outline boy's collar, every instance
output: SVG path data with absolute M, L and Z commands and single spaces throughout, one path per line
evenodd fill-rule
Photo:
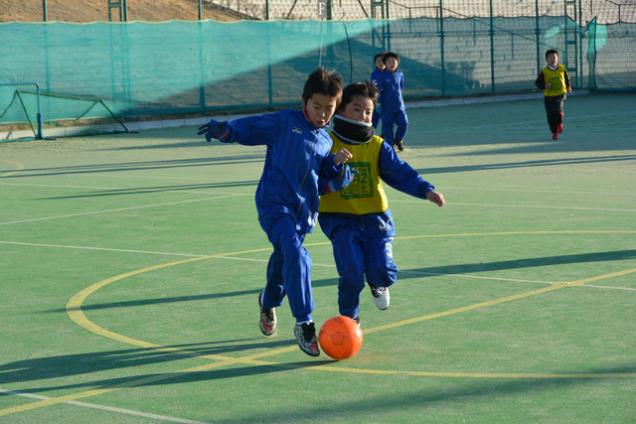
M 553 66 L 552 66 L 548 64 L 547 67 L 548 68 L 553 71 L 557 69 L 559 65 L 557 64 Z
M 348 144 L 365 144 L 371 141 L 375 134 L 373 126 L 369 123 L 352 120 L 336 114 L 333 119 L 333 126 L 332 131 L 344 142 Z

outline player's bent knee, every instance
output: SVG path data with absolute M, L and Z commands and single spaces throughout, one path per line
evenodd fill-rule
M 394 267 L 385 267 L 381 268 L 377 268 L 369 271 L 367 275 L 369 282 L 374 285 L 384 287 L 388 287 L 394 284 L 397 280 L 397 269 Z
M 359 293 L 364 287 L 364 276 L 362 272 L 346 272 L 341 275 L 339 287 L 339 291 L 344 291 L 352 293 Z

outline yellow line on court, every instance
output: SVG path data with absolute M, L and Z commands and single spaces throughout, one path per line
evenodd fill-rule
M 556 284 L 546 287 L 530 291 L 512 295 L 474 304 L 456 308 L 445 311 L 399 321 L 397 322 L 374 327 L 365 331 L 365 334 L 370 334 L 407 325 L 458 314 L 495 305 L 523 299 L 558 290 L 563 288 L 580 286 L 594 282 L 636 273 L 636 268 L 605 274 L 569 282 Z
M 81 310 L 81 306 L 89 296 L 104 287 L 121 280 L 137 275 L 174 266 L 190 263 L 226 256 L 233 256 L 243 254 L 270 251 L 271 248 L 254 249 L 185 259 L 168 262 L 139 269 L 117 275 L 98 282 L 87 287 L 71 297 L 67 303 L 66 308 L 67 313 L 72 321 L 91 332 L 116 341 L 135 346 L 145 348 L 152 348 L 164 352 L 181 352 L 189 356 L 188 352 L 182 349 L 162 347 L 152 343 L 137 339 L 113 332 L 90 321 Z M 204 355 L 212 359 L 232 359 L 218 355 Z M 194 355 L 198 357 L 204 357 L 201 355 Z
M 88 320 L 82 311 L 81 306 L 87 297 L 109 284 L 140 274 L 169 267 L 210 259 L 251 253 L 272 251 L 270 247 L 185 259 L 156 265 L 124 273 L 98 282 L 80 291 L 69 300 L 66 306 L 68 316 L 80 326 L 94 333 L 127 344 L 147 348 L 155 348 L 160 351 L 175 352 L 190 356 L 216 360 L 215 362 L 171 373 L 142 377 L 113 387 L 89 390 L 69 395 L 39 401 L 0 410 L 0 416 L 29 411 L 79 399 L 96 396 L 122 388 L 129 388 L 166 380 L 196 372 L 201 372 L 228 365 L 244 364 L 258 366 L 264 365 L 285 368 L 290 368 L 283 363 L 260 361 L 259 359 L 297 350 L 295 345 L 270 350 L 266 352 L 242 357 L 231 357 L 210 354 L 201 355 L 181 349 L 167 348 L 110 331 Z M 478 373 L 383 370 L 324 365 L 306 368 L 309 370 L 370 375 L 414 376 L 421 377 L 504 379 L 587 379 L 610 378 L 636 378 L 636 373 L 510 373 Z M 445 317 L 512 301 L 524 299 L 565 288 L 581 286 L 590 283 L 636 273 L 636 268 L 625 270 L 558 284 L 543 288 L 422 316 L 403 320 L 393 323 L 366 329 L 364 334 L 371 334 L 438 318 Z M 483 233 L 481 235 L 556 234 L 606 233 L 608 232 L 576 231 L 552 232 L 546 231 L 530 232 Z M 446 237 L 470 237 L 479 235 L 478 233 L 447 234 Z M 432 238 L 444 235 L 403 236 L 401 239 Z M 325 245 L 329 242 L 320 242 L 307 245 Z M 619 231 L 619 233 L 632 233 L 632 231 Z
M 24 170 L 24 165 L 18 162 L 11 161 L 5 160 L 0 160 L 0 162 L 7 163 L 13 165 L 16 169 L 17 170 L 5 172 L 1 174 L 0 173 L 0 178 L 10 176 L 22 170 Z

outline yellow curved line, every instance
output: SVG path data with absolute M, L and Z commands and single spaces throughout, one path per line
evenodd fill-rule
M 285 364 L 273 362 L 261 361 L 259 359 L 297 350 L 296 346 L 288 346 L 238 358 L 212 354 L 201 355 L 181 349 L 162 347 L 158 345 L 119 334 L 106 329 L 88 320 L 81 310 L 81 306 L 88 296 L 108 285 L 132 276 L 173 266 L 210 259 L 257 252 L 271 251 L 271 248 L 261 248 L 174 261 L 127 272 L 98 282 L 80 291 L 68 301 L 66 307 L 68 316 L 80 326 L 96 334 L 121 342 L 140 347 L 151 348 L 214 360 L 215 362 L 167 374 L 154 375 L 133 380 L 115 387 L 89 390 L 69 395 L 39 401 L 0 410 L 0 416 L 29 411 L 79 399 L 96 396 L 122 388 L 132 387 L 173 378 L 195 372 L 199 372 L 234 364 L 265 365 L 286 368 Z M 356 374 L 425 377 L 436 378 L 505 379 L 581 379 L 632 378 L 636 377 L 636 373 L 513 373 L 465 372 L 434 371 L 384 370 L 326 365 L 315 367 L 308 367 L 307 370 Z M 543 288 L 448 310 L 441 312 L 403 320 L 393 323 L 374 327 L 364 330 L 365 334 L 371 334 L 421 322 L 531 297 L 565 288 L 581 286 L 589 283 L 636 273 L 636 268 L 624 270 L 553 285 Z M 481 235 L 560 234 L 580 234 L 631 233 L 635 231 L 611 231 L 573 231 L 551 232 L 547 231 L 525 232 L 483 233 Z M 477 233 L 460 233 L 447 236 L 470 237 L 480 235 Z M 404 236 L 411 239 L 439 237 L 441 235 Z M 319 242 L 311 245 L 324 245 L 330 242 Z
M 98 325 L 87 319 L 80 307 L 87 297 L 105 286 L 132 276 L 169 267 L 215 258 L 240 255 L 259 252 L 272 251 L 269 247 L 211 255 L 168 262 L 124 273 L 101 281 L 90 286 L 73 296 L 66 305 L 67 313 L 72 320 L 82 327 L 94 333 L 116 341 L 135 346 L 203 358 L 237 363 L 252 364 L 258 359 L 277 355 L 295 350 L 297 346 L 289 346 L 240 358 L 212 354 L 202 355 L 184 349 L 168 348 L 155 344 L 116 333 Z M 453 315 L 542 294 L 557 290 L 566 287 L 578 286 L 601 280 L 612 278 L 636 272 L 636 268 L 629 270 L 597 276 L 566 283 L 558 284 L 526 292 L 426 315 L 403 320 L 397 322 L 365 329 L 365 334 L 371 334 L 421 322 Z M 396 237 L 400 239 L 432 238 L 443 237 L 458 237 L 528 235 L 581 234 L 636 233 L 636 231 L 624 230 L 565 230 L 561 231 L 520 231 L 477 233 L 460 233 L 440 235 L 427 235 Z M 329 241 L 306 244 L 308 246 L 330 245 Z M 274 365 L 271 363 L 258 363 L 258 365 Z M 471 374 L 463 373 L 464 377 Z
M 201 355 L 193 354 L 183 349 L 161 347 L 160 345 L 155 344 L 116 333 L 94 323 L 87 318 L 81 309 L 81 306 L 88 297 L 97 291 L 106 286 L 121 280 L 137 275 L 170 267 L 214 258 L 224 256 L 231 256 L 243 254 L 268 251 L 272 248 L 261 248 L 228 253 L 221 255 L 211 255 L 168 262 L 139 269 L 117 275 L 98 282 L 91 285 L 82 290 L 70 298 L 66 305 L 67 314 L 72 321 L 91 332 L 118 342 L 143 348 L 156 349 L 162 352 L 181 353 L 187 356 L 203 357 L 209 359 L 218 359 L 225 360 L 231 358 L 220 355 Z
M 5 172 L 1 174 L 0 173 L 0 178 L 2 177 L 6 177 L 14 174 L 25 169 L 25 166 L 21 163 L 12 161 L 4 160 L 0 160 L 0 162 L 2 162 L 10 164 L 14 166 L 15 166 L 16 170 L 12 171 Z

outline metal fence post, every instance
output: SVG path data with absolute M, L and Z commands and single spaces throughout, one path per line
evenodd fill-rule
M 579 52 L 579 65 L 577 66 L 578 74 L 577 78 L 578 86 L 577 88 L 582 88 L 583 84 L 583 19 L 582 0 L 579 0 L 579 16 L 577 34 L 578 38 Z
M 43 21 L 46 22 L 48 21 L 47 2 L 47 0 L 42 0 L 42 5 Z
M 127 0 L 123 0 L 123 19 L 126 23 L 128 21 L 127 8 Z
M 541 64 L 540 41 L 540 30 L 539 9 L 538 0 L 535 0 L 535 23 L 536 45 L 536 60 L 537 70 L 541 70 Z
M 440 37 L 440 57 L 441 79 L 441 90 L 442 96 L 446 96 L 446 82 L 445 59 L 445 42 L 444 25 L 443 0 L 439 0 L 439 15 L 440 23 L 439 21 Z
M 206 112 L 206 87 L 207 83 L 206 78 L 206 65 L 204 53 L 204 42 L 203 23 L 201 19 L 199 19 L 198 26 L 198 39 L 199 61 L 199 71 L 200 75 L 199 92 L 199 105 L 202 112 Z
M 493 4 L 493 0 L 489 0 L 490 18 L 490 27 L 489 31 L 490 35 L 490 46 L 491 68 L 491 92 L 494 93 L 495 91 L 495 69 L 494 46 L 494 27 Z

